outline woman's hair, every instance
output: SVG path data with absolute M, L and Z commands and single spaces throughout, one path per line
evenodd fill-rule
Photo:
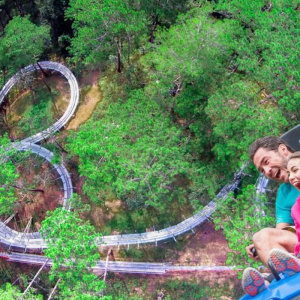
M 293 153 L 292 154 L 288 159 L 289 162 L 291 159 L 295 159 L 296 158 L 300 159 L 300 151 L 297 151 Z

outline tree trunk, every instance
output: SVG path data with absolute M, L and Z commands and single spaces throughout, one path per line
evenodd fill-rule
M 12 21 L 12 16 L 11 16 L 9 11 L 6 6 L 6 5 L 1 6 L 3 7 L 3 9 L 7 15 L 10 21 L 11 19 Z
M 7 114 L 7 107 L 9 110 L 9 101 L 7 97 L 5 97 L 4 101 L 2 103 L 2 107 L 0 108 L 0 112 L 2 115 L 4 124 L 7 128 L 8 130 L 6 131 L 10 132 L 11 129 L 8 121 Z
M 49 76 L 41 66 L 38 61 L 37 64 L 40 69 L 45 77 L 48 77 Z
M 17 189 L 21 189 L 22 191 L 22 189 L 28 191 L 36 192 L 40 192 L 44 194 L 46 192 L 42 189 L 28 189 L 20 186 L 14 185 L 10 185 L 13 187 Z M 5 186 L 7 185 L 2 185 Z
M 33 103 L 36 104 L 36 100 L 35 93 L 36 92 L 32 86 L 31 84 L 29 87 L 32 98 Z
M 24 17 L 25 13 L 22 6 L 22 1 L 21 4 L 17 1 L 15 1 L 15 4 L 18 9 L 20 13 L 21 17 Z
M 158 15 L 156 15 L 155 18 L 154 23 L 153 21 L 152 26 L 151 35 L 149 41 L 150 43 L 154 43 L 155 39 L 154 33 L 155 33 L 158 23 Z
M 68 154 L 69 153 L 57 140 L 53 134 L 50 139 L 52 139 L 55 143 L 60 149 L 61 151 Z
M 5 27 L 5 26 L 3 22 L 2 18 L 0 18 L 1 25 L 4 31 Z
M 120 73 L 121 73 L 121 50 L 119 40 L 117 42 L 117 72 Z
M 37 273 L 36 274 L 26 289 L 23 293 L 21 297 L 18 299 L 24 299 L 24 297 L 30 288 L 33 283 L 39 275 L 40 273 L 46 265 L 49 260 L 49 257 L 44 263 Z
M 51 89 L 49 85 L 47 83 L 45 79 L 47 76 L 48 78 L 48 74 L 43 69 L 39 63 L 38 61 L 37 64 L 41 71 L 43 75 L 42 79 L 47 88 L 50 93 L 51 93 Z
M 130 65 L 130 60 L 131 50 L 132 48 L 130 35 L 127 33 L 128 48 L 128 53 L 127 57 L 128 65 Z
M 48 300 L 50 300 L 54 294 L 54 293 L 56 290 L 60 281 L 61 281 L 61 277 L 60 280 L 59 278 L 55 285 L 48 298 Z

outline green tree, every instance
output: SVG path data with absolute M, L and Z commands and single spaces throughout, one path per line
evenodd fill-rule
M 71 33 L 71 22 L 64 20 L 65 9 L 66 10 L 68 6 L 68 0 L 33 0 L 39 12 L 39 19 L 42 24 L 46 23 L 50 25 L 51 31 L 51 35 L 54 46 L 57 47 L 61 38 L 64 37 L 68 39 L 67 35 Z
M 142 10 L 144 10 L 149 20 L 148 24 L 149 32 L 149 41 L 154 44 L 157 27 L 161 26 L 164 27 L 164 26 L 168 27 L 176 21 L 177 15 L 187 10 L 188 3 L 184 1 L 176 0 L 150 0 L 148 1 L 140 1 L 139 5 Z
M 192 117 L 198 109 L 201 110 L 202 103 L 206 101 L 208 97 L 224 80 L 230 64 L 232 54 L 234 50 L 235 40 L 241 33 L 235 20 L 226 20 L 225 22 L 217 21 L 211 18 L 212 8 L 208 6 L 205 6 L 200 8 L 194 9 L 184 15 L 179 16 L 177 22 L 168 29 L 160 31 L 157 35 L 156 40 L 157 46 L 145 59 L 149 66 L 154 65 L 154 69 L 152 69 L 152 77 L 157 85 L 153 86 L 154 90 L 162 89 L 161 93 L 166 97 L 165 102 L 183 117 L 188 118 Z
M 30 105 L 22 115 L 22 119 L 18 122 L 17 131 L 17 135 L 19 139 L 24 137 L 28 137 L 48 128 L 54 123 L 54 107 L 52 101 L 52 97 L 57 93 L 50 94 L 44 89 L 40 89 L 35 91 L 41 99 L 38 99 Z
M 10 146 L 10 141 L 7 137 L 7 135 L 3 136 L 5 137 L 0 137 L 0 159 L 1 163 L 0 174 L 0 215 L 5 214 L 10 214 L 12 213 L 17 200 L 17 196 L 16 195 L 14 186 L 15 182 L 19 176 L 16 171 L 16 167 L 9 158 L 16 153 L 16 150 Z
M 244 36 L 243 29 L 236 20 L 219 20 L 212 17 L 214 11 L 212 5 L 206 4 L 191 10 L 187 13 L 179 16 L 177 22 L 168 29 L 162 30 L 156 34 L 156 40 L 157 47 L 150 46 L 151 52 L 143 58 L 148 69 L 152 80 L 146 88 L 152 100 L 157 102 L 165 109 L 170 112 L 173 121 L 181 125 L 190 138 L 190 142 L 186 144 L 186 149 L 192 160 L 198 161 L 197 171 L 193 176 L 189 197 L 196 207 L 200 199 L 206 200 L 214 195 L 220 184 L 225 184 L 224 173 L 226 174 L 226 180 L 231 177 L 237 167 L 235 163 L 239 158 L 232 165 L 232 169 L 224 169 L 220 172 L 215 172 L 217 165 L 213 165 L 216 153 L 212 152 L 215 141 L 212 131 L 215 125 L 205 109 L 209 99 L 223 84 L 228 85 L 234 65 L 234 52 L 240 38 Z M 201 201 L 202 206 L 206 201 Z
M 49 30 L 48 26 L 38 26 L 34 24 L 29 20 L 29 16 L 24 17 L 16 16 L 9 23 L 5 28 L 4 34 L 0 41 L 0 69 L 7 71 L 7 69 L 11 75 L 21 68 L 38 61 L 40 56 L 49 45 L 50 41 Z
M 253 266 L 254 261 L 247 256 L 245 249 L 252 241 L 253 234 L 263 228 L 272 227 L 276 224 L 275 215 L 274 204 L 270 205 L 269 201 L 265 195 L 258 196 L 256 192 L 255 186 L 251 185 L 246 186 L 236 198 L 233 194 L 229 195 L 227 199 L 219 203 L 217 211 L 213 215 L 213 219 L 217 229 L 222 228 L 225 236 L 232 251 L 228 253 L 226 264 L 235 266 L 242 269 L 250 265 Z M 261 263 L 257 262 L 256 264 L 257 268 Z
M 90 0 L 71 0 L 69 4 L 70 6 L 65 13 L 67 18 L 73 20 L 74 37 L 71 41 L 70 51 L 75 61 L 79 61 L 83 58 L 86 63 L 94 63 L 98 61 L 104 61 L 110 54 L 115 56 L 117 64 L 117 72 L 121 72 L 122 66 L 122 55 L 123 49 L 127 55 L 128 60 L 138 35 L 145 31 L 145 15 L 143 11 L 136 7 L 136 3 L 131 1 L 111 0 L 94 1 Z
M 17 286 L 13 286 L 9 283 L 6 283 L 6 284 L 0 287 L 0 292 L 1 300 L 12 300 L 21 299 L 21 298 L 25 300 L 42 300 L 44 296 L 40 295 L 35 295 L 34 291 L 32 291 L 32 289 L 26 293 L 27 294 L 23 297 L 22 298 L 22 293 Z
M 251 2 L 235 1 L 220 1 L 215 9 L 227 12 L 230 16 L 240 22 L 241 26 L 246 27 L 244 38 L 240 39 L 238 44 L 236 44 L 236 70 L 244 80 L 249 80 L 259 86 L 266 96 L 265 102 L 272 106 L 278 106 L 283 114 L 289 121 L 289 128 L 298 124 L 299 114 L 299 87 L 298 83 L 300 74 L 296 63 L 300 57 L 298 34 L 300 27 L 298 20 L 299 16 L 298 1 L 274 1 L 270 2 L 260 1 Z M 287 128 L 285 123 L 281 128 L 284 130 Z
M 268 102 L 265 95 L 262 91 L 259 85 L 248 82 L 241 81 L 233 84 L 225 86 L 217 91 L 214 95 L 209 98 L 205 111 L 210 118 L 213 126 L 213 139 L 216 141 L 212 150 L 216 155 L 216 159 L 227 168 L 233 171 L 237 168 L 238 160 L 240 160 L 240 165 L 249 158 L 246 151 L 251 143 L 257 138 L 271 134 L 280 136 L 280 128 L 288 124 L 279 107 L 275 106 Z
M 91 269 L 96 263 L 99 258 L 99 254 L 97 250 L 96 239 L 100 235 L 95 233 L 94 228 L 88 223 L 79 218 L 78 212 L 65 210 L 64 208 L 57 208 L 55 211 L 47 213 L 47 217 L 42 223 L 42 227 L 41 232 L 47 243 L 47 248 L 44 253 L 54 262 L 50 272 L 50 278 L 54 280 L 61 279 L 58 285 L 59 291 L 59 299 L 98 299 L 101 292 L 105 287 L 104 282 L 100 280 L 97 276 L 93 274 Z M 108 296 L 102 299 L 110 299 Z
M 167 113 L 163 112 L 155 102 L 147 100 L 147 95 L 141 90 L 131 94 L 129 99 L 125 104 L 121 101 L 110 105 L 106 115 L 103 120 L 99 121 L 94 120 L 83 126 L 79 132 L 69 140 L 67 147 L 73 155 L 78 155 L 80 160 L 79 173 L 87 178 L 84 188 L 85 193 L 95 201 L 104 200 L 106 192 L 111 187 L 118 197 L 125 201 L 130 209 L 146 205 L 163 208 L 167 207 L 169 201 L 172 201 L 175 195 L 182 200 L 182 186 L 187 177 L 191 167 L 185 155 L 185 145 L 187 140 L 183 132 L 172 125 Z
M 0 23 L 1 25 L 3 30 L 4 30 L 8 22 L 15 16 L 19 16 L 23 17 L 26 15 L 36 16 L 37 11 L 33 0 L 22 0 L 24 1 L 16 0 L 0 0 Z
M 150 71 L 152 81 L 147 89 L 151 90 L 151 98 L 157 101 L 170 112 L 174 121 L 180 124 L 184 129 L 190 133 L 191 141 L 186 147 L 194 160 L 205 161 L 207 165 L 214 159 L 214 155 L 211 151 L 214 142 L 210 133 L 213 127 L 211 120 L 205 111 L 209 97 L 214 94 L 217 89 L 230 79 L 229 75 L 233 67 L 234 50 L 238 41 L 243 34 L 243 30 L 235 20 L 217 20 L 212 18 L 213 6 L 207 4 L 194 8 L 187 13 L 179 16 L 177 22 L 167 30 L 163 30 L 157 34 L 156 39 L 157 46 L 144 59 Z M 208 178 L 212 175 L 210 171 Z M 150 68 L 153 64 L 154 68 Z

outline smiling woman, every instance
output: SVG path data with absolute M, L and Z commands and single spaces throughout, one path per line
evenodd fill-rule
M 293 153 L 289 159 L 287 166 L 287 168 L 289 176 L 289 180 L 292 185 L 298 190 L 300 191 L 300 151 Z M 297 234 L 298 242 L 296 246 L 295 247 L 294 254 L 298 256 L 299 256 L 300 248 L 300 197 L 298 197 L 296 201 L 296 202 L 292 208 L 291 213 L 295 223 L 295 227 Z
M 300 190 L 300 151 L 297 151 L 291 155 L 288 161 L 287 167 L 287 171 L 289 178 L 290 183 L 296 188 L 299 190 Z

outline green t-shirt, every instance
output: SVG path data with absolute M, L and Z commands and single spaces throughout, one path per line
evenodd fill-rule
M 276 204 L 276 223 L 288 223 L 292 225 L 294 224 L 293 217 L 292 219 L 291 213 L 291 209 L 294 204 L 295 204 L 296 200 L 300 194 L 300 192 L 289 183 L 284 183 L 280 185 L 280 186 L 277 193 Z

